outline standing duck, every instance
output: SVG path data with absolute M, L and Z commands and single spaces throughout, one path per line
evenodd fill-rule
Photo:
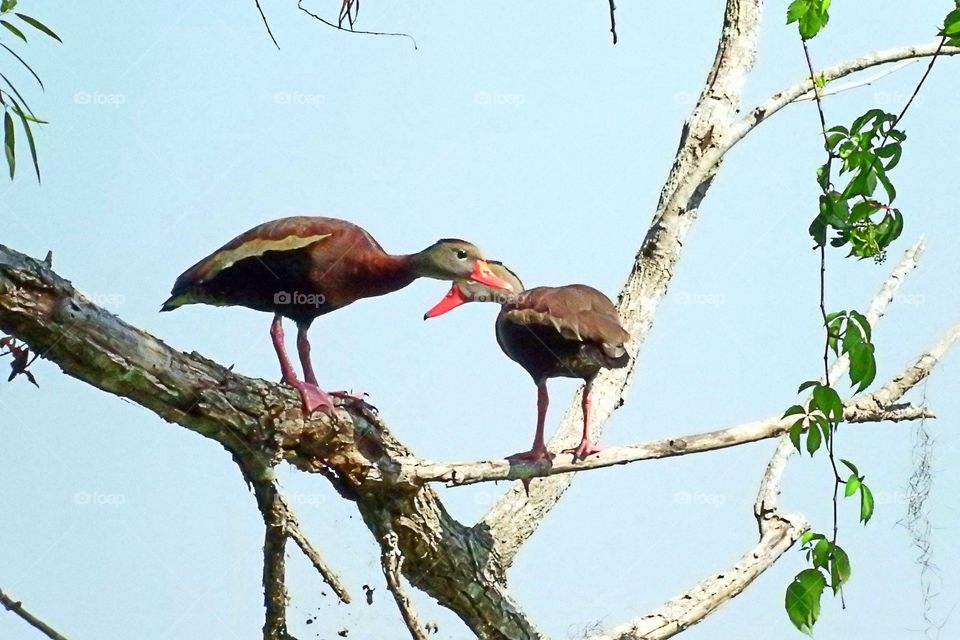
M 630 335 L 621 325 L 615 306 L 603 293 L 587 285 L 577 284 L 555 287 L 541 287 L 525 290 L 518 277 L 501 263 L 490 261 L 488 266 L 496 277 L 508 283 L 511 287 L 492 288 L 480 282 L 461 279 L 456 280 L 445 297 L 425 315 L 424 319 L 436 317 L 468 302 L 496 302 L 502 305 L 495 324 L 497 341 L 505 354 L 524 368 L 532 377 L 538 388 L 538 419 L 533 447 L 528 451 L 512 455 L 508 459 L 535 462 L 552 456 L 547 450 L 544 440 L 544 423 L 548 405 L 547 379 L 557 377 L 579 378 L 585 381 L 582 397 L 583 429 L 580 445 L 562 452 L 573 454 L 575 459 L 583 459 L 602 450 L 602 446 L 592 442 L 589 430 L 590 396 L 593 380 L 602 368 L 624 368 L 630 361 L 624 346 Z
M 493 289 L 507 289 L 510 285 L 493 274 L 476 246 L 463 240 L 443 239 L 417 253 L 406 255 L 390 255 L 365 229 L 346 221 L 324 217 L 288 217 L 261 224 L 236 237 L 180 275 L 161 311 L 170 311 L 184 305 L 199 303 L 221 306 L 236 305 L 274 314 L 270 334 L 281 366 L 282 380 L 299 391 L 305 415 L 319 408 L 327 412 L 333 409 L 332 395 L 320 388 L 311 362 L 308 329 L 315 318 L 346 306 L 360 299 L 382 295 L 401 289 L 420 277 L 449 280 L 475 281 Z M 297 347 L 305 381 L 299 380 L 284 347 L 282 320 L 286 316 L 298 326 Z

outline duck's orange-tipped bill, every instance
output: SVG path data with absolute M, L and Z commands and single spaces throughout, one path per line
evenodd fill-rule
M 464 295 L 458 285 L 454 283 L 449 291 L 441 301 L 424 314 L 424 320 L 436 317 L 441 315 L 469 301 Z
M 483 260 L 476 260 L 474 269 L 470 276 L 470 279 L 485 285 L 501 290 L 512 291 L 512 287 L 509 283 L 495 275 L 490 268 L 489 264 Z

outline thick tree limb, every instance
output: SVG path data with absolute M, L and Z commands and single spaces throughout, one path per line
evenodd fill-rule
M 624 326 L 632 336 L 627 348 L 632 359 L 630 367 L 602 373 L 593 384 L 593 432 L 598 438 L 613 411 L 623 403 L 641 345 L 652 326 L 656 311 L 665 294 L 680 255 L 683 241 L 719 166 L 720 157 L 712 151 L 739 109 L 743 85 L 754 64 L 760 25 L 761 0 L 728 0 L 715 60 L 697 104 L 684 126 L 676 158 L 661 194 L 657 209 L 627 281 L 620 293 L 618 308 Z M 555 505 L 572 481 L 574 474 L 561 474 L 533 484 L 528 496 L 518 482 L 494 505 L 475 530 L 492 535 L 496 553 L 506 565 L 510 564 L 519 548 L 535 531 L 544 517 Z M 581 422 L 579 398 L 574 398 L 549 446 L 554 450 L 573 446 L 578 439 Z
M 13 599 L 0 589 L 0 603 L 7 610 L 18 616 L 28 624 L 52 640 L 65 640 L 67 639 L 47 624 L 29 612 L 23 607 L 22 603 Z
M 404 559 L 403 572 L 409 582 L 458 614 L 481 638 L 525 640 L 542 637 L 503 586 L 503 570 L 488 538 L 460 524 L 448 514 L 434 491 L 427 486 L 413 487 L 385 481 L 375 462 L 384 456 L 405 457 L 411 453 L 392 436 L 382 420 L 359 401 L 340 408 L 332 419 L 322 415 L 304 420 L 294 390 L 239 375 L 195 353 L 181 353 L 90 302 L 45 264 L 0 245 L 0 329 L 27 343 L 34 352 L 57 364 L 66 374 L 144 406 L 163 418 L 218 442 L 236 458 L 253 460 L 268 467 L 283 459 L 304 471 L 324 475 L 343 496 L 355 501 L 368 527 L 378 541 L 385 533 L 379 523 L 389 521 Z

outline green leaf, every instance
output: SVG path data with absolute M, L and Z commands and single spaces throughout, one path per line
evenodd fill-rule
M 850 211 L 848 203 L 839 194 L 831 193 L 832 194 L 820 196 L 820 217 L 829 225 L 838 229 L 843 229 L 847 227 Z
M 817 168 L 816 173 L 816 179 L 822 190 L 827 190 L 830 186 L 829 163 L 826 163 Z
M 786 418 L 793 415 L 806 415 L 806 411 L 804 407 L 800 405 L 794 405 L 789 408 L 785 412 L 782 417 Z
M 16 27 L 7 21 L 5 20 L 0 20 L 0 25 L 4 26 L 7 29 L 16 36 L 21 39 L 25 42 L 27 42 L 26 36 Z
M 849 317 L 855 320 L 859 325 L 868 342 L 872 341 L 872 328 L 870 323 L 866 316 L 858 311 L 854 310 L 849 312 Z
M 826 579 L 818 569 L 805 569 L 798 574 L 787 588 L 785 599 L 785 608 L 792 623 L 803 633 L 810 634 L 820 614 L 820 601 L 823 591 L 826 587 Z
M 893 209 L 886 214 L 883 219 L 877 226 L 877 242 L 880 247 L 884 249 L 890 245 L 902 232 L 903 226 L 903 218 L 899 210 Z
M 29 116 L 25 113 L 19 104 L 12 96 L 8 96 L 13 104 L 12 109 L 16 115 L 20 118 L 28 144 L 38 181 L 40 183 L 40 173 L 35 142 L 29 122 L 32 121 L 42 123 L 44 122 Z
M 889 178 L 882 164 L 879 163 L 873 168 L 878 180 L 883 187 L 888 197 L 888 202 L 891 203 L 896 199 L 896 190 Z
M 801 419 L 794 423 L 789 430 L 789 436 L 791 441 L 798 452 L 801 451 L 801 436 L 804 426 L 804 421 Z
M 12 10 L 17 4 L 17 0 L 3 0 L 0 3 L 0 12 L 7 12 Z
M 841 316 L 834 319 L 827 327 L 828 333 L 828 346 L 834 353 L 838 353 L 838 340 L 842 334 L 842 326 L 845 321 L 845 318 Z M 837 239 L 831 242 L 835 246 L 837 246 Z
M 874 121 L 887 115 L 885 111 L 874 107 L 856 119 L 854 121 L 851 127 L 851 133 L 859 133 L 864 125 L 868 122 Z
M 15 137 L 13 125 L 13 121 L 8 110 L 4 114 L 4 145 L 6 158 L 9 169 L 10 178 L 13 179 L 15 172 Z
M 864 338 L 857 324 L 852 322 L 848 321 L 843 335 L 843 351 L 847 353 L 851 350 L 851 348 L 864 342 Z
M 812 456 L 820 447 L 822 440 L 821 430 L 815 429 L 809 429 L 807 436 L 807 451 Z
M 826 147 L 828 151 L 833 151 L 840 142 L 846 138 L 846 135 L 842 133 L 828 133 L 826 137 Z
M 845 465 L 851 472 L 859 477 L 859 472 L 856 466 L 850 461 L 845 459 L 840 459 L 841 463 Z
M 831 586 L 835 595 L 845 583 L 849 580 L 851 573 L 851 568 L 848 555 L 842 548 L 836 545 L 832 545 L 829 561 L 829 565 L 831 577 Z
M 813 540 L 817 540 L 826 539 L 825 535 L 808 530 L 801 537 L 801 544 L 805 545 Z
M 854 223 L 869 219 L 880 207 L 875 201 L 865 200 L 857 203 L 852 207 L 850 219 L 851 223 Z
M 802 383 L 801 384 L 798 389 L 798 393 L 802 393 L 807 389 L 817 386 L 821 383 L 815 380 L 809 380 Z
M 889 171 L 899 164 L 902 154 L 902 145 L 896 141 L 885 145 L 876 149 L 875 152 L 877 156 L 885 159 L 889 159 L 884 168 Z
M 877 181 L 876 167 L 867 167 L 859 170 L 855 177 L 851 181 L 843 192 L 844 199 L 850 199 L 857 196 L 871 197 L 876 190 L 878 179 Z
M 868 387 L 874 380 L 877 374 L 874 350 L 874 345 L 867 343 L 861 343 L 856 345 L 848 352 L 850 359 L 850 365 L 849 374 L 852 384 L 858 384 L 856 391 L 858 394 Z
M 846 482 L 845 487 L 845 497 L 850 497 L 860 489 L 861 483 L 859 479 L 855 473 L 852 473 Z
M 951 37 L 960 35 L 960 9 L 953 10 L 946 16 L 943 29 L 941 30 L 940 35 Z
M 872 492 L 866 484 L 861 483 L 860 490 L 861 499 L 860 520 L 865 524 L 869 521 L 873 514 L 874 510 L 874 498 Z
M 788 6 L 787 17 L 787 25 L 797 21 L 805 15 L 810 8 L 809 0 L 795 0 Z
M 29 25 L 51 37 L 62 43 L 61 38 L 52 30 L 39 21 L 27 15 L 20 13 L 14 14 Z
M 814 402 L 827 418 L 832 418 L 837 421 L 842 420 L 843 412 L 843 403 L 837 391 L 831 387 L 824 385 L 819 385 L 814 388 L 813 395 Z
M 822 539 L 817 542 L 813 549 L 812 556 L 813 566 L 826 568 L 827 567 L 832 544 L 825 539 Z
M 826 245 L 827 231 L 827 226 L 825 221 L 822 216 L 819 216 L 814 219 L 809 228 L 808 231 L 818 247 Z
M 44 87 L 43 83 L 38 75 L 26 61 L 13 50 L 5 44 L 0 43 L 0 47 L 4 48 L 20 62 L 31 74 L 38 83 L 42 89 Z

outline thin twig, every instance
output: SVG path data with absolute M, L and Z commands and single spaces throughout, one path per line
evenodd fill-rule
M 830 96 L 871 85 L 879 80 L 895 73 L 907 67 L 920 61 L 919 57 L 903 60 L 891 65 L 875 74 L 860 80 L 851 81 L 842 85 L 828 86 L 820 90 L 820 99 Z M 815 92 L 811 90 L 796 98 L 796 102 L 812 100 L 815 100 Z
M 0 604 L 52 640 L 66 640 L 66 638 L 52 628 L 34 615 L 25 610 L 21 602 L 12 599 L 0 589 Z
M 347 604 L 351 603 L 351 598 L 345 586 L 339 577 L 325 561 L 319 553 L 302 532 L 296 517 L 283 495 L 278 493 L 280 504 L 284 511 L 284 516 L 286 520 L 286 533 L 289 538 L 294 541 L 320 574 L 323 579 L 343 603 Z
M 337 24 L 333 23 L 314 13 L 302 6 L 303 0 L 298 0 L 298 8 L 303 12 L 330 27 L 343 32 L 358 34 L 380 36 L 391 36 L 404 37 L 410 39 L 415 49 L 418 49 L 417 41 L 410 34 L 395 32 L 362 31 L 358 31 L 351 28 L 347 29 Z
M 618 41 L 618 37 L 616 29 L 615 11 L 616 9 L 615 0 L 608 0 L 610 21 L 610 29 L 612 36 L 612 43 L 615 45 Z
M 280 49 L 279 45 L 273 33 L 263 10 L 260 3 L 260 0 L 255 0 L 255 3 L 258 10 L 268 33 L 271 39 L 278 50 Z
M 384 525 L 386 532 L 381 538 L 381 565 L 389 590 L 393 596 L 413 640 L 427 640 L 426 634 L 414 610 L 411 602 L 402 585 L 401 573 L 403 562 L 403 557 L 398 546 L 398 536 L 390 525 L 389 520 L 384 519 Z

